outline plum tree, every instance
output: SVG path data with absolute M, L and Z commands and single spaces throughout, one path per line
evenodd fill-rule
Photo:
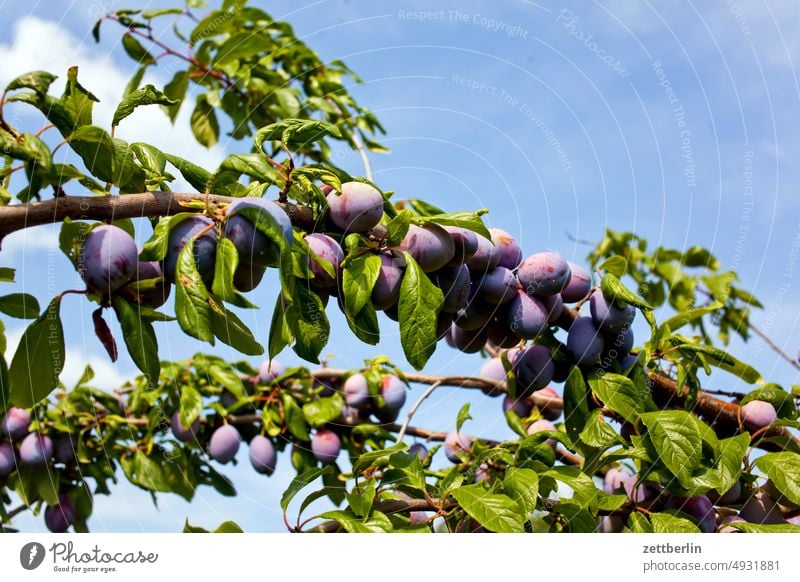
M 6 412 L 0 424 L 0 429 L 5 436 L 14 441 L 23 439 L 28 433 L 31 421 L 31 417 L 28 411 L 24 409 L 16 407 L 11 407 Z
M 355 408 L 360 408 L 366 405 L 370 400 L 369 388 L 367 378 L 362 374 L 358 373 L 351 376 L 344 382 L 343 389 L 345 401 L 348 406 Z
M 53 454 L 53 444 L 52 440 L 49 436 L 36 433 L 31 433 L 22 440 L 19 449 L 19 455 L 21 463 L 30 466 L 39 466 L 48 463 Z
M 66 266 L 83 275 L 86 289 L 47 289 L 47 307 L 27 292 L 0 295 L 0 530 L 21 512 L 42 513 L 49 529 L 87 531 L 94 506 L 89 491 L 105 495 L 122 477 L 157 498 L 170 492 L 192 501 L 207 487 L 229 496 L 234 489 L 222 472 L 246 440 L 253 470 L 271 475 L 285 449 L 289 488 L 280 505 L 291 531 L 647 531 L 686 525 L 668 514 L 686 515 L 704 530 L 789 531 L 796 512 L 798 396 L 726 350 L 761 334 L 750 333 L 758 302 L 709 249 L 652 247 L 639 234 L 606 230 L 584 262 L 519 247 L 522 233 L 554 249 L 560 244 L 532 222 L 523 233 L 486 228 L 485 210 L 445 209 L 401 191 L 384 171 L 374 186 L 368 151 L 381 150 L 379 121 L 347 89 L 356 78 L 341 61 L 319 58 L 292 29 L 255 6 L 231 1 L 202 18 L 197 2 L 176 11 L 114 11 L 102 19 L 103 33 L 118 24 L 138 69 L 108 127 L 93 114 L 94 100 L 70 68 L 59 96 L 49 72 L 35 71 L 10 80 L 0 101 L 0 240 L 30 227 L 61 222 L 57 242 Z M 206 168 L 147 142 L 126 143 L 117 127 L 142 107 L 160 104 L 174 121 L 183 101 L 194 101 L 191 129 L 201 145 L 212 146 L 224 126 L 229 138 L 218 166 Z M 96 386 L 106 380 L 88 366 L 76 381 L 74 354 L 84 329 L 93 330 L 112 359 L 142 372 L 109 392 Z M 403 354 L 362 356 L 335 326 L 347 327 L 366 346 L 396 341 Z M 163 58 L 172 77 L 162 89 L 140 83 L 147 68 Z M 186 334 L 186 359 L 167 361 L 169 325 Z M 364 164 L 365 179 L 335 164 L 343 149 L 352 148 Z M 476 377 L 465 355 L 435 353 L 445 345 L 487 358 Z M 22 285 L 36 277 L 16 281 L 16 271 L 2 264 L 0 285 Z M 502 397 L 502 404 L 470 411 L 484 397 Z M 426 414 L 456 429 L 418 425 Z M 290 349 L 297 356 L 288 367 L 275 361 Z M 30 115 L 17 115 L 16 106 L 39 112 L 42 126 Z M 91 304 L 91 326 L 80 325 L 85 306 Z M 780 345 L 777 354 L 796 369 L 797 364 Z M 633 334 L 631 326 L 639 311 L 645 321 Z M 410 407 L 408 392 L 425 387 Z M 435 457 L 439 443 L 451 464 Z M 137 253 L 133 241 L 149 237 Z M 157 24 L 169 13 L 171 27 Z
M 585 366 L 596 365 L 600 363 L 602 354 L 604 349 L 604 343 L 603 338 L 591 317 L 582 317 L 575 320 L 570 327 L 567 340 L 567 349 L 572 358 L 580 365 Z
M 193 421 L 189 427 L 186 427 L 181 423 L 179 411 L 175 411 L 172 415 L 170 421 L 170 425 L 173 435 L 177 439 L 183 442 L 190 442 L 196 439 L 200 426 L 200 419 L 198 418 Z
M 329 206 L 329 216 L 333 223 L 341 229 L 348 232 L 366 232 L 379 223 L 383 215 L 383 207 L 384 199 L 380 192 L 371 185 L 360 182 L 347 182 L 342 184 L 340 193 L 333 191 L 327 195 L 327 202 Z
M 341 451 L 341 441 L 338 435 L 332 430 L 323 428 L 316 431 L 311 440 L 311 450 L 314 456 L 320 463 L 327 464 L 335 463 Z
M 236 428 L 229 424 L 224 424 L 216 429 L 212 434 L 209 443 L 208 454 L 215 460 L 223 464 L 227 463 L 235 457 L 240 447 L 240 435 Z
M 340 270 L 340 264 L 344 258 L 344 254 L 340 245 L 332 237 L 319 233 L 313 233 L 306 236 L 305 240 L 311 252 L 317 258 L 329 263 L 333 270 L 333 276 L 326 271 L 323 267 L 310 257 L 308 257 L 308 266 L 313 276 L 312 282 L 315 286 L 324 287 L 332 287 L 336 286 Z
M 777 413 L 773 405 L 768 402 L 757 400 L 753 400 L 741 406 L 741 413 L 742 419 L 747 425 L 757 429 L 763 428 L 771 424 L 777 420 Z
M 551 252 L 540 252 L 527 257 L 518 268 L 517 275 L 520 283 L 525 291 L 530 294 L 549 295 L 560 293 L 566 288 L 570 280 L 571 274 L 569 263 L 558 254 Z
M 194 215 L 187 217 L 180 222 L 170 231 L 166 255 L 163 262 L 163 272 L 167 282 L 174 284 L 176 279 L 176 269 L 180 253 L 189 240 L 193 240 L 193 252 L 197 270 L 207 287 L 213 279 L 216 260 L 217 234 L 214 221 L 210 217 Z
M 249 459 L 254 469 L 261 474 L 271 475 L 275 470 L 277 459 L 277 453 L 271 440 L 263 435 L 256 435 L 251 440 L 249 444 Z
M 0 477 L 8 476 L 16 470 L 17 462 L 15 450 L 12 444 L 5 442 L 0 442 Z
M 138 262 L 138 250 L 132 237 L 123 229 L 113 225 L 103 225 L 95 227 L 87 234 L 81 250 L 80 261 L 80 273 L 88 288 L 94 292 L 104 295 L 112 293 L 127 283 L 135 274 Z
M 436 271 L 442 268 L 452 261 L 455 256 L 455 243 L 449 233 L 442 227 L 433 223 L 427 223 L 421 226 L 411 224 L 407 233 L 401 242 L 399 248 L 408 252 L 414 259 L 425 273 Z

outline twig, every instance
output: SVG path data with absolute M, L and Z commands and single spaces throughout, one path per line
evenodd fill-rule
M 408 428 L 411 419 L 423 401 L 429 397 L 442 383 L 440 382 L 434 382 L 418 399 L 414 404 L 407 414 L 402 426 L 398 432 L 396 442 L 401 442 Z
M 773 350 L 789 363 L 800 372 L 800 363 L 788 354 L 764 332 L 754 324 L 748 321 L 748 327 L 770 346 Z

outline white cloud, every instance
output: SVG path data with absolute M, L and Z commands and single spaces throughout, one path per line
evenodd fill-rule
M 101 100 L 93 108 L 93 124 L 108 128 L 125 86 L 135 70 L 133 62 L 128 60 L 123 67 L 114 62 L 112 56 L 91 50 L 68 30 L 57 23 L 32 16 L 26 16 L 15 23 L 12 44 L 0 44 L 0 60 L 3 64 L 0 74 L 0 84 L 4 85 L 20 74 L 35 70 L 46 70 L 60 76 L 51 87 L 51 93 L 59 94 L 63 89 L 67 69 L 76 64 L 79 68 L 79 82 Z M 115 136 L 130 141 L 145 141 L 170 153 L 184 157 L 209 170 L 214 170 L 226 154 L 220 144 L 208 150 L 197 143 L 190 130 L 191 103 L 187 102 L 183 106 L 174 126 L 170 126 L 168 118 L 157 106 L 141 107 L 119 125 Z M 144 83 L 151 82 L 160 89 L 172 76 L 165 71 L 171 63 L 164 61 L 153 69 L 153 73 L 145 76 Z M 188 188 L 187 183 L 180 181 L 172 185 L 177 191 Z

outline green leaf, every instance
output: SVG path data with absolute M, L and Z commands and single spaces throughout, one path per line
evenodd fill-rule
M 288 327 L 295 339 L 294 350 L 301 358 L 314 363 L 319 363 L 318 357 L 329 340 L 330 334 L 330 325 L 320 296 L 309 287 L 298 283 L 294 288 L 295 295 L 294 299 L 286 311 L 286 320 Z
M 212 287 L 213 293 L 222 300 L 243 308 L 253 308 L 257 307 L 236 291 L 234 284 L 234 276 L 239 264 L 239 260 L 238 253 L 234 244 L 230 239 L 223 237 L 218 240 L 216 251 L 215 272 Z M 242 268 L 249 268 L 247 265 Z
M 452 495 L 469 516 L 476 520 L 487 530 L 500 533 L 524 533 L 524 523 L 528 516 L 523 514 L 522 508 L 511 498 L 505 495 L 489 493 L 481 484 L 474 484 L 458 488 L 453 491 Z
M 474 212 L 464 211 L 452 213 L 440 214 L 424 217 L 415 217 L 413 221 L 419 223 L 433 222 L 440 225 L 464 228 L 480 234 L 491 241 L 491 235 L 480 216 L 487 213 L 489 209 L 482 209 Z
M 472 418 L 470 414 L 470 404 L 466 402 L 460 409 L 457 416 L 456 431 L 460 431 L 462 426 L 467 420 L 471 420 Z
M 198 96 L 195 107 L 191 115 L 191 127 L 194 135 L 198 142 L 206 147 L 210 147 L 217 143 L 219 135 L 219 126 L 214 108 L 208 103 L 205 93 Z
M 186 334 L 199 340 L 214 343 L 213 311 L 209 303 L 210 297 L 207 290 L 197 269 L 194 254 L 194 239 L 190 239 L 184 246 L 179 255 L 176 268 L 176 295 L 175 306 L 176 314 L 180 327 Z
M 165 158 L 180 171 L 181 175 L 189 182 L 191 186 L 201 192 L 206 192 L 212 176 L 208 171 L 187 160 L 171 154 L 164 153 Z
M 249 328 L 233 313 L 217 302 L 213 298 L 209 298 L 208 303 L 211 307 L 212 325 L 212 329 L 215 336 L 222 342 L 247 355 L 260 355 L 264 353 L 264 348 L 257 342 Z
M 32 319 L 38 317 L 40 311 L 40 307 L 36 298 L 31 295 L 24 293 L 15 293 L 0 297 L 0 311 L 12 317 L 24 319 Z
M 589 384 L 593 393 L 610 408 L 619 414 L 629 422 L 634 422 L 639 414 L 645 410 L 646 397 L 633 381 L 624 375 L 602 372 L 592 372 L 589 378 Z
M 136 107 L 156 104 L 166 106 L 173 106 L 178 103 L 170 99 L 163 93 L 158 91 L 153 85 L 149 84 L 135 90 L 125 97 L 119 104 L 114 114 L 112 121 L 112 127 L 117 126 L 125 118 L 132 114 Z
M 698 527 L 690 520 L 667 513 L 653 513 L 649 516 L 653 527 L 653 533 L 700 533 Z
M 319 398 L 303 405 L 302 410 L 306 421 L 313 427 L 320 427 L 338 418 L 341 414 L 342 407 L 344 403 L 342 396 L 337 393 L 330 397 Z
M 634 512 L 629 515 L 628 528 L 634 533 L 653 533 L 653 527 L 644 515 L 640 513 Z
M 403 210 L 387 223 L 387 246 L 396 246 L 401 242 L 408 232 L 412 217 L 411 213 L 407 210 Z
M 800 455 L 792 452 L 766 453 L 754 461 L 754 465 L 770 478 L 779 492 L 795 505 L 800 506 Z
M 190 427 L 203 411 L 203 403 L 201 395 L 195 387 L 189 384 L 184 384 L 180 386 L 180 403 L 179 410 L 180 422 L 183 427 Z
M 86 124 L 76 129 L 67 139 L 71 147 L 79 154 L 90 173 L 100 179 L 107 182 L 115 182 L 118 167 L 117 163 L 115 142 L 107 132 L 99 127 Z
M 565 425 L 566 431 L 573 443 L 576 443 L 589 417 L 588 400 L 588 392 L 587 387 L 580 369 L 576 366 L 572 366 L 565 384 L 563 396 L 563 401 Z
M 626 273 L 628 261 L 624 257 L 617 255 L 613 255 L 608 258 L 599 265 L 598 264 L 597 269 L 610 273 L 620 278 Z
M 286 426 L 291 434 L 296 438 L 304 442 L 310 441 L 308 429 L 305 419 L 305 415 L 293 397 L 287 393 L 282 391 L 281 396 L 284 408 L 285 422 Z
M 350 314 L 357 315 L 371 299 L 371 293 L 380 273 L 381 263 L 380 256 L 373 254 L 366 254 L 349 259 L 342 271 L 342 287 L 345 305 Z
M 606 422 L 600 410 L 594 410 L 587 419 L 586 424 L 580 435 L 580 441 L 591 447 L 603 450 L 617 444 L 624 444 L 624 442 L 618 433 Z
M 164 95 L 175 103 L 169 106 L 163 106 L 162 108 L 170 119 L 170 121 L 174 123 L 189 86 L 189 72 L 184 70 L 178 70 L 171 80 L 164 86 Z
M 274 359 L 281 351 L 293 341 L 292 334 L 287 325 L 284 310 L 284 303 L 280 294 L 277 298 L 269 329 L 268 352 L 270 359 Z
M 650 440 L 659 456 L 659 459 L 670 472 L 677 477 L 682 486 L 690 486 L 692 474 L 700 465 L 702 457 L 702 441 L 699 428 L 692 414 L 685 411 L 676 410 L 645 413 L 641 415 L 642 422 L 647 427 Z
M 636 306 L 644 310 L 652 310 L 653 308 L 646 302 L 634 293 L 626 288 L 615 274 L 607 272 L 603 277 L 601 281 L 601 289 L 603 294 L 608 300 L 619 301 Z
M 168 8 L 164 9 L 158 9 L 146 10 L 141 13 L 141 17 L 148 20 L 161 16 L 165 15 L 176 14 L 181 14 L 185 11 L 180 8 Z M 234 522 L 227 521 L 226 524 Z
M 289 504 L 298 492 L 321 476 L 333 472 L 333 467 L 329 465 L 323 468 L 314 467 L 305 471 L 294 478 L 287 489 L 282 495 L 280 504 L 283 511 L 287 510 Z
M 591 533 L 597 530 L 597 519 L 585 506 L 575 503 L 567 501 L 561 501 L 555 506 L 555 511 L 565 519 L 564 531 L 571 533 Z
M 353 465 L 353 473 L 357 475 L 363 473 L 365 469 L 375 465 L 377 461 L 385 457 L 389 457 L 396 452 L 405 450 L 408 446 L 404 443 L 396 443 L 396 444 L 384 449 L 370 451 L 359 456 L 357 461 Z
M 195 213 L 186 212 L 167 217 L 161 218 L 154 228 L 153 236 L 144 244 L 139 257 L 141 261 L 160 261 L 165 258 L 168 250 L 168 246 L 169 234 L 172 228 L 187 218 L 195 215 Z
M 129 33 L 125 33 L 122 38 L 122 44 L 125 51 L 133 60 L 141 64 L 155 64 L 156 62 L 152 55 L 146 50 L 138 40 Z
M 503 482 L 503 489 L 506 494 L 518 503 L 525 513 L 529 514 L 533 512 L 536 508 L 539 483 L 539 477 L 533 469 L 511 467 L 506 472 Z
M 707 306 L 686 311 L 678 314 L 670 318 L 662 323 L 661 327 L 668 327 L 671 332 L 674 332 L 685 325 L 698 319 L 723 307 L 723 304 L 718 301 L 716 301 Z
M 81 85 L 77 80 L 78 70 L 78 66 L 73 66 L 68 69 L 67 80 L 64 91 L 60 99 L 60 103 L 70 112 L 73 118 L 73 123 L 71 129 L 78 128 L 92 124 L 92 114 L 93 104 L 100 100 Z
M 28 409 L 47 396 L 59 384 L 59 377 L 64 365 L 65 351 L 63 329 L 60 314 L 61 296 L 56 296 L 47 308 L 25 331 L 10 364 L 8 373 L 10 388 L 10 400 L 16 405 Z
M 405 201 L 414 211 L 418 216 L 431 216 L 439 214 L 446 214 L 442 209 L 421 199 L 407 199 Z
M 13 283 L 15 280 L 15 274 L 16 270 L 12 268 L 6 267 L 0 267 L 0 282 L 6 282 Z
M 740 361 L 723 350 L 709 345 L 684 343 L 679 345 L 679 349 L 683 352 L 687 352 L 700 353 L 712 365 L 728 372 L 751 384 L 758 382 L 763 379 L 759 372 L 752 367 Z
M 406 270 L 401 285 L 398 311 L 401 343 L 407 360 L 416 370 L 421 370 L 435 350 L 437 343 L 436 331 L 438 314 L 443 304 L 443 292 L 433 284 L 414 259 L 408 252 L 404 252 L 406 263 Z
M 744 433 L 719 441 L 719 453 L 716 473 L 718 480 L 718 484 L 714 487 L 721 492 L 727 492 L 739 479 L 742 472 L 742 462 L 750 443 L 750 434 Z
M 157 339 L 152 323 L 141 314 L 135 306 L 118 295 L 113 295 L 112 300 L 115 312 L 120 323 L 124 340 L 129 353 L 133 361 L 142 372 L 151 387 L 155 387 L 159 381 L 161 368 L 160 364 Z
M 191 525 L 187 518 L 184 525 L 182 533 L 244 533 L 239 525 L 232 521 L 226 521 L 220 524 L 216 529 L 211 532 L 201 527 Z
M 744 522 L 738 522 L 734 521 L 727 525 L 745 533 L 800 533 L 800 526 L 788 523 L 782 524 L 760 524 Z
M 49 72 L 37 70 L 18 76 L 7 85 L 6 90 L 8 92 L 19 89 L 26 88 L 31 89 L 40 96 L 46 95 L 50 86 L 58 77 Z
M 297 146 L 305 147 L 312 143 L 319 141 L 330 135 L 336 138 L 342 138 L 340 130 L 334 125 L 322 121 L 297 119 L 289 118 L 259 129 L 254 136 L 254 143 L 258 152 L 264 154 L 263 141 L 280 141 L 285 147 L 290 148 Z

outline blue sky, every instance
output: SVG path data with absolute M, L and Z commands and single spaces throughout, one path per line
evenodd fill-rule
M 581 262 L 588 249 L 571 242 L 567 234 L 598 241 L 605 228 L 636 231 L 652 244 L 683 248 L 696 243 L 710 248 L 767 307 L 752 318 L 793 356 L 800 348 L 798 283 L 794 280 L 800 246 L 800 201 L 796 194 L 800 87 L 793 64 L 800 54 L 796 33 L 800 10 L 795 4 L 731 1 L 715 3 L 663 2 L 569 2 L 545 5 L 532 2 L 378 2 L 296 1 L 259 3 L 276 18 L 285 19 L 325 59 L 343 58 L 365 81 L 351 90 L 360 102 L 375 111 L 386 128 L 391 155 L 371 156 L 377 184 L 401 198 L 421 197 L 450 210 L 489 207 L 488 222 L 516 235 L 527 254 L 549 248 Z M 63 75 L 68 65 L 80 65 L 82 83 L 101 98 L 96 123 L 107 123 L 134 66 L 118 47 L 119 31 L 107 23 L 97 46 L 88 33 L 99 13 L 128 4 L 96 1 L 8 3 L 2 7 L 7 26 L 0 35 L 0 83 L 28 70 L 44 68 Z M 241 496 L 231 501 L 201 489 L 193 505 L 165 495 L 155 511 L 147 495 L 125 485 L 111 498 L 98 497 L 90 526 L 97 531 L 177 531 L 185 518 L 208 527 L 225 519 L 237 519 L 247 531 L 281 531 L 277 499 L 292 476 L 287 469 L 269 480 L 252 472 L 243 446 L 238 468 L 224 467 L 237 483 Z M 56 231 L 47 227 L 9 237 L 0 253 L 0 264 L 18 267 L 22 287 L 40 297 L 80 284 L 67 262 L 54 248 Z M 66 299 L 68 359 L 64 382 L 74 381 L 86 361 L 97 368 L 100 384 L 109 389 L 136 372 L 128 358 L 109 363 L 89 329 L 90 304 L 74 297 Z M 165 130 L 163 113 L 141 110 L 119 129 L 121 138 L 146 140 L 212 168 L 226 153 L 247 149 L 248 144 L 222 143 L 208 152 L 191 141 L 185 109 L 174 131 Z M 474 434 L 497 437 L 507 434 L 498 401 L 444 387 L 425 403 L 415 418 L 416 424 L 449 428 L 461 403 L 471 401 L 474 419 L 467 427 Z M 338 311 L 332 310 L 331 366 L 352 367 L 382 352 L 403 363 L 395 324 L 382 319 L 385 340 L 376 348 L 356 346 Z M 735 344 L 732 351 L 784 386 L 800 381 L 795 371 L 756 339 L 749 346 Z M 432 373 L 478 371 L 481 357 L 461 355 L 441 346 L 427 368 Z M 164 359 L 179 359 L 205 347 L 185 339 L 174 325 L 159 333 Z M 264 339 L 275 285 L 268 284 L 253 294 L 266 307 L 246 317 Z M 6 119 L 37 129 L 42 121 L 26 109 L 9 109 Z M 363 172 L 357 155 L 342 151 L 336 162 L 356 175 Z M 735 378 L 721 374 L 713 380 L 713 386 L 741 389 Z M 161 87 L 170 77 L 164 66 L 145 79 Z M 19 322 L 8 321 L 12 343 L 22 332 Z M 40 520 L 18 522 L 29 531 L 43 528 Z M 235 359 L 239 357 L 219 346 L 215 352 Z

